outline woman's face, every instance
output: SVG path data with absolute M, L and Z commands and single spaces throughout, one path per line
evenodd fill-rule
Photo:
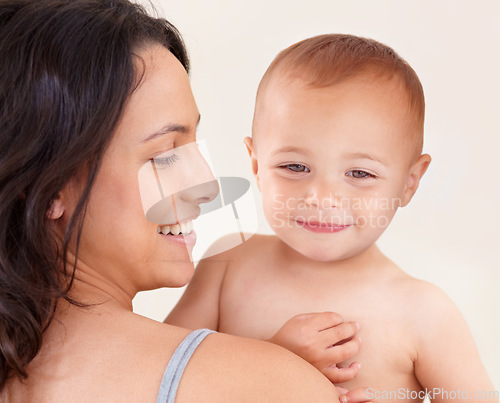
M 189 281 L 193 273 L 193 265 L 189 258 L 193 240 L 192 234 L 184 243 L 181 236 L 164 235 L 158 232 L 159 224 L 176 224 L 172 222 L 153 223 L 147 220 L 142 202 L 138 177 L 140 169 L 156 157 L 169 154 L 174 148 L 184 146 L 195 141 L 199 114 L 190 86 L 187 74 L 180 62 L 164 47 L 158 45 L 149 47 L 138 53 L 145 63 L 138 62 L 138 72 L 144 71 L 144 76 L 138 88 L 129 99 L 112 141 L 103 159 L 102 164 L 90 197 L 78 255 L 83 263 L 132 296 L 138 291 L 167 286 L 182 286 Z M 215 179 L 199 153 L 191 152 L 187 165 L 196 166 L 195 170 L 172 169 L 172 181 L 182 182 L 184 188 Z M 216 194 L 198 194 L 189 201 L 188 215 L 176 218 L 181 222 L 199 215 L 199 204 L 211 200 Z M 166 166 L 162 176 L 169 175 Z M 71 210 L 63 217 L 70 217 Z

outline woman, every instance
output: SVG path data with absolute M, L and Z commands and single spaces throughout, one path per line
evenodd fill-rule
M 142 166 L 162 153 L 195 141 L 198 112 L 187 78 L 188 60 L 180 35 L 167 21 L 148 17 L 141 8 L 124 0 L 3 0 L 0 4 L 0 318 L 0 401 L 47 401 L 174 401 L 249 401 L 339 401 L 334 387 L 313 367 L 287 351 L 267 343 L 219 334 L 196 333 L 190 336 L 188 330 L 159 323 L 132 313 L 132 299 L 138 291 L 185 284 L 194 273 L 189 257 L 189 246 L 158 232 L 158 225 L 146 220 L 139 191 L 138 172 Z M 184 372 L 173 352 L 187 337 L 197 337 L 198 344 Z M 198 192 L 189 201 L 197 206 L 215 196 Z M 164 374 L 168 363 L 178 374 Z M 185 182 L 195 180 L 186 173 Z M 209 177 L 209 172 L 197 173 Z

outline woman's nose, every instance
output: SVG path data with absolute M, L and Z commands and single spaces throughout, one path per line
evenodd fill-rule
M 178 196 L 184 201 L 189 203 L 193 203 L 198 205 L 204 203 L 208 203 L 216 197 L 219 192 L 219 187 L 218 182 L 214 179 L 207 181 L 183 190 L 179 192 Z
M 194 149 L 192 156 L 189 160 L 190 166 L 189 173 L 185 179 L 183 188 L 177 195 L 185 202 L 198 204 L 207 203 L 213 200 L 219 194 L 219 186 L 212 171 L 204 158 L 198 149 Z

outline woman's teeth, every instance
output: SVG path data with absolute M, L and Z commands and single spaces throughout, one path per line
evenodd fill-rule
M 158 227 L 158 233 L 160 233 L 166 235 L 177 235 L 181 234 L 186 235 L 192 232 L 193 228 L 192 220 L 188 220 L 179 224 L 166 225 Z

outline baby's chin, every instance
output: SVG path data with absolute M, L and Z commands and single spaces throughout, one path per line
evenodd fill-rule
M 288 245 L 292 249 L 308 259 L 325 263 L 334 262 L 350 258 L 356 254 L 354 253 L 349 253 L 344 250 L 339 250 L 344 248 L 326 246 L 317 243 L 311 244 L 310 243 L 298 240 L 290 240 L 280 237 L 280 239 Z

